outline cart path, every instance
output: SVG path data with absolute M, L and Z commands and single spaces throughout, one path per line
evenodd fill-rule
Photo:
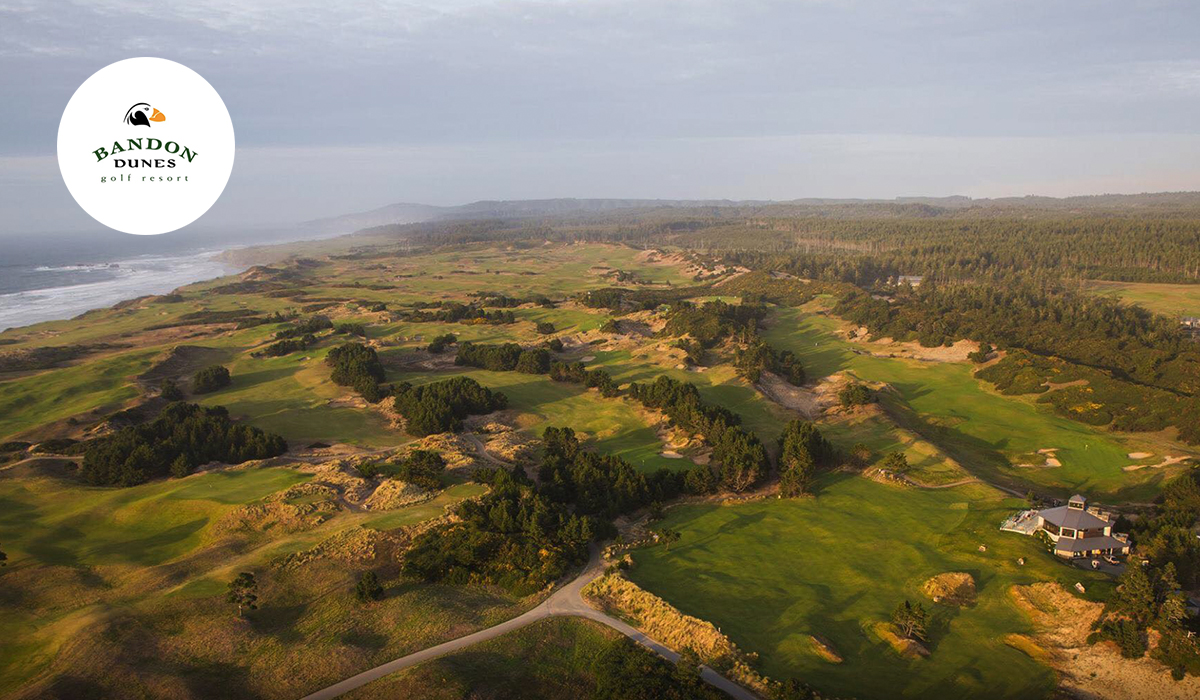
M 556 616 L 583 617 L 608 626 L 673 663 L 678 660 L 678 654 L 629 625 L 590 606 L 582 597 L 582 589 L 604 572 L 598 548 L 593 547 L 589 563 L 580 575 L 559 589 L 539 605 L 517 617 L 488 628 L 388 662 L 306 696 L 303 700 L 330 700 L 390 674 L 497 637 L 543 619 Z M 737 700 L 761 700 L 755 693 L 702 665 L 701 679 Z

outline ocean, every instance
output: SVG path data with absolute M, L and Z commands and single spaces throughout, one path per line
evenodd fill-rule
M 277 243 L 316 237 L 293 230 L 183 232 L 158 236 L 134 236 L 113 232 L 0 236 L 0 330 L 52 320 L 69 319 L 92 309 L 110 306 L 120 301 L 145 295 L 166 293 L 180 286 L 237 272 L 242 269 L 217 259 L 224 250 L 268 243 Z

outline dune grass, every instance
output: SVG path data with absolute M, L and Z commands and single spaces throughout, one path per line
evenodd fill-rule
M 973 375 L 975 366 L 970 363 L 930 362 L 857 354 L 853 345 L 834 334 L 838 320 L 782 307 L 766 336 L 774 346 L 796 351 L 812 379 L 843 371 L 864 380 L 888 383 L 896 392 L 889 407 L 900 424 L 933 443 L 979 477 L 1018 488 L 1032 487 L 1060 495 L 1082 492 L 1100 499 L 1150 501 L 1173 471 L 1146 469 L 1126 473 L 1122 468 L 1134 462 L 1126 453 L 1141 451 L 1160 453 L 1161 447 L 1151 445 L 1153 437 L 1115 434 L 1055 415 L 1050 408 L 1023 397 L 1002 396 Z M 1055 448 L 1062 467 L 1048 468 L 1019 467 L 1023 458 L 1047 448 Z
M 997 531 L 1001 520 L 1021 504 L 1015 499 L 1002 500 L 993 489 L 974 485 L 941 490 L 905 489 L 845 474 L 825 476 L 815 498 L 761 501 L 734 506 L 690 505 L 671 508 L 661 526 L 681 531 L 679 543 L 635 551 L 631 579 L 690 614 L 715 623 L 746 651 L 760 653 L 760 670 L 775 678 L 798 677 L 826 693 L 846 697 L 1026 698 L 1044 695 L 1055 685 L 1052 671 L 1005 644 L 1004 634 L 1029 631 L 1029 622 L 1008 600 L 1010 585 L 1050 579 L 1070 585 L 1083 580 L 1092 599 L 1104 595 L 1113 585 L 1101 576 L 1069 568 L 1038 547 L 1032 538 Z M 932 611 L 930 658 L 922 660 L 903 659 L 871 631 L 904 599 L 919 601 Z M 921 595 L 920 586 L 930 577 L 948 571 L 969 571 L 980 587 L 976 606 L 962 609 L 936 605 Z M 812 633 L 829 640 L 845 663 L 832 665 L 815 653 L 807 637 Z

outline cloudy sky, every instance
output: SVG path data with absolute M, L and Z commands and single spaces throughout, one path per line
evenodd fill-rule
M 1200 189 L 1200 2 L 1125 0 L 303 0 L 0 0 L 0 232 L 83 229 L 96 225 L 69 199 L 54 158 L 58 121 L 71 94 L 89 75 L 111 62 L 135 56 L 169 57 L 198 71 L 221 93 L 231 113 L 238 138 L 237 162 L 224 196 L 196 226 L 284 223 L 401 202 L 453 204 L 476 200 L 555 197 L 770 198 L 838 196 L 1075 194 Z

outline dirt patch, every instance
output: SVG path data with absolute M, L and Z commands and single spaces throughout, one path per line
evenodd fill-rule
M 796 387 L 774 373 L 764 371 L 760 379 L 754 386 L 766 397 L 777 404 L 800 414 L 809 420 L 816 420 L 829 411 L 839 409 L 838 392 L 845 386 L 855 380 L 843 371 L 821 379 L 815 386 Z M 877 390 L 884 386 L 880 384 L 872 387 Z
M 935 602 L 958 606 L 968 606 L 973 604 L 975 600 L 976 588 L 974 579 L 969 573 L 961 572 L 947 572 L 928 579 L 922 586 L 923 593 Z
M 298 567 L 318 559 L 331 559 L 349 564 L 370 565 L 380 563 L 397 561 L 414 536 L 407 531 L 385 532 L 363 527 L 354 527 L 338 533 L 330 537 L 308 550 L 292 553 L 275 563 L 278 568 L 291 568 Z
M 1182 681 L 1175 681 L 1164 666 L 1149 658 L 1125 659 L 1111 641 L 1088 645 L 1086 641 L 1091 625 L 1099 616 L 1103 608 L 1102 604 L 1079 599 L 1055 583 L 1039 583 L 1028 586 L 1014 586 L 1010 591 L 1015 603 L 1030 615 L 1037 629 L 1031 640 L 1034 654 L 1041 650 L 1049 664 L 1059 673 L 1059 686 L 1074 696 L 1112 700 L 1170 700 L 1200 697 L 1200 678 L 1188 676 Z M 1022 646 L 1010 643 L 1023 651 Z
M 876 340 L 870 340 L 868 331 L 864 326 L 841 331 L 838 333 L 853 343 L 860 344 L 866 353 L 879 357 L 912 359 L 929 362 L 967 362 L 968 355 L 979 350 L 979 343 L 968 340 L 959 340 L 949 346 L 924 347 L 915 341 L 900 342 L 887 337 Z
M 809 634 L 808 638 L 813 647 L 815 653 L 820 657 L 828 662 L 837 664 L 843 662 L 843 657 L 839 654 L 828 640 L 818 635 Z
M 888 643 L 897 653 L 906 658 L 913 659 L 928 657 L 930 653 L 928 649 L 918 641 L 902 637 L 896 634 L 889 622 L 878 622 L 872 627 L 875 634 Z

